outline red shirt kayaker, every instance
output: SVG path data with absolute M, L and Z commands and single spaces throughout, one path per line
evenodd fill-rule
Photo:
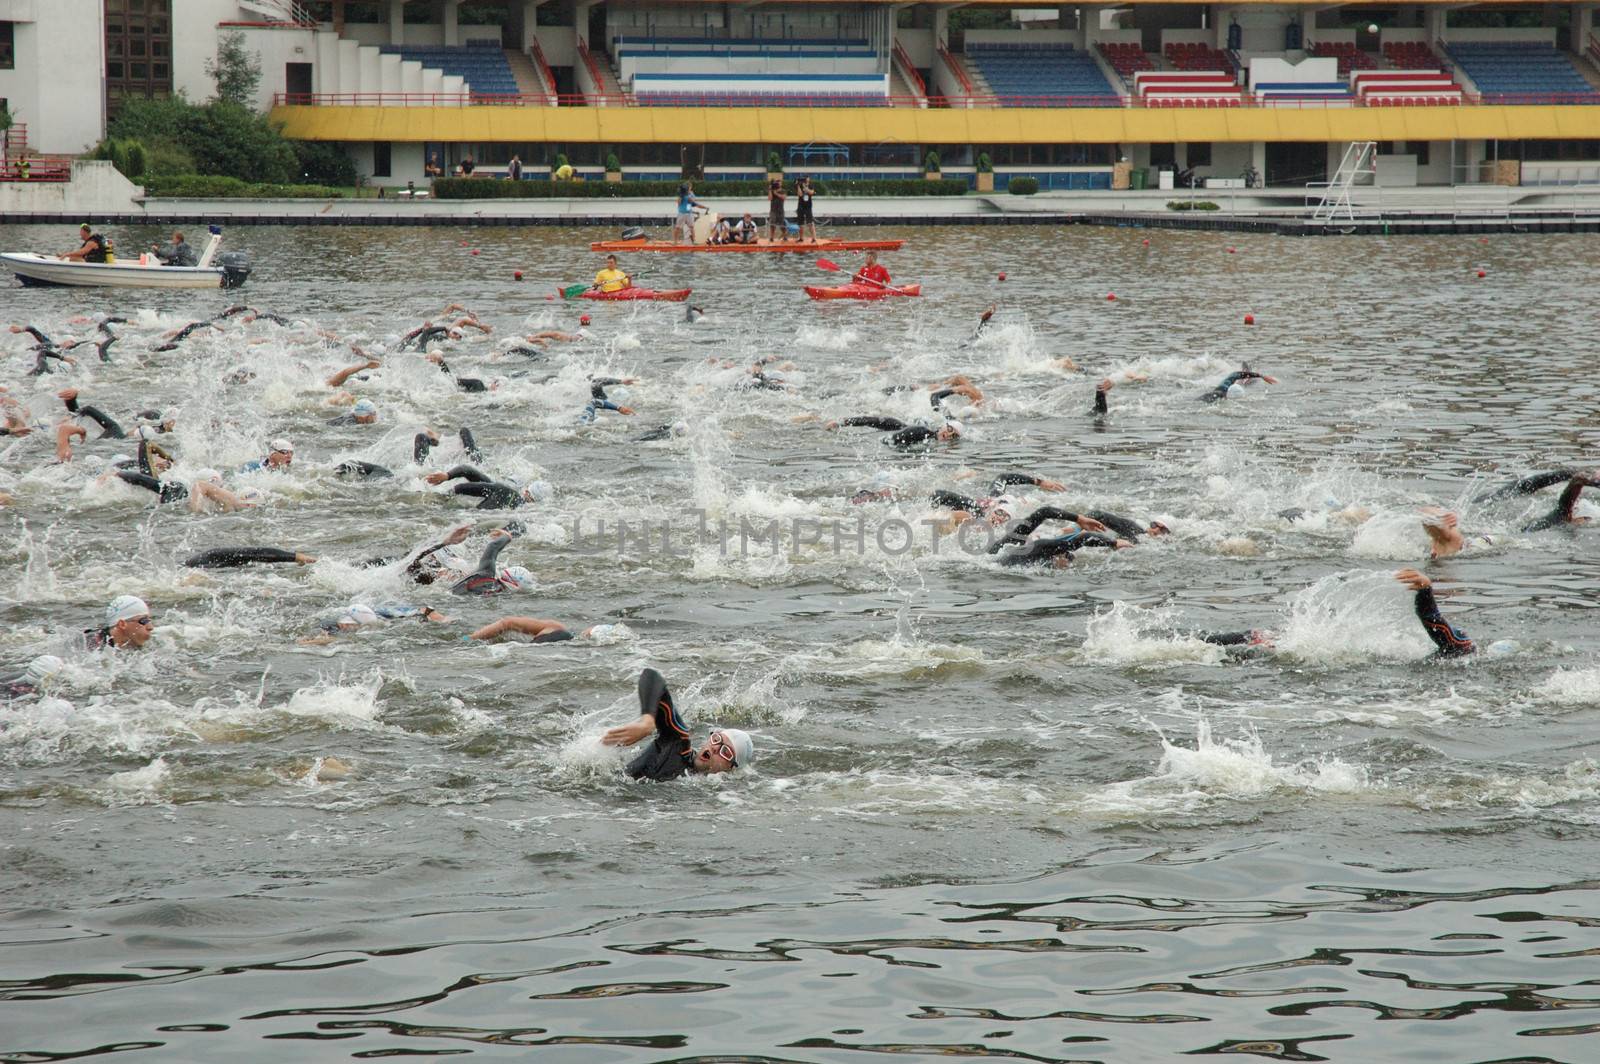
M 875 281 L 879 285 L 888 286 L 891 280 L 890 275 L 884 266 L 878 264 L 875 252 L 868 252 L 865 264 L 853 277 L 853 283 L 873 285 Z

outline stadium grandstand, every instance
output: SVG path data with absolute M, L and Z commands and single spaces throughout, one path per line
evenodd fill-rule
M 995 188 L 1027 175 L 1049 190 L 1136 187 L 1174 178 L 1233 188 L 1256 176 L 1285 187 L 1326 180 L 1352 143 L 1374 142 L 1385 183 L 1600 183 L 1600 45 L 1591 4 L 1442 2 L 1387 5 L 1255 2 L 1192 4 L 1135 1 L 1074 7 L 995 3 L 839 3 L 811 0 L 734 5 L 683 0 L 84 0 L 70 5 L 0 3 L 0 97 L 37 152 L 82 153 L 103 136 L 105 114 L 127 95 L 211 94 L 205 67 L 221 34 L 239 32 L 264 71 L 256 103 L 295 137 L 341 144 L 371 182 L 401 186 L 473 159 L 475 178 L 503 179 L 514 155 L 528 178 L 544 178 L 559 154 L 586 180 L 601 180 L 613 154 L 625 180 L 698 176 L 707 181 L 760 177 L 774 152 L 790 171 L 825 177 L 921 177 L 928 152 L 938 153 L 943 176 L 976 180 L 980 156 L 992 161 Z M 86 34 L 81 6 L 97 10 L 99 63 L 60 64 Z

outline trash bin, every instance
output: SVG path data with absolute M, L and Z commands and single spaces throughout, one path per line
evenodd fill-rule
M 1143 168 L 1135 168 L 1131 174 L 1131 190 L 1143 190 L 1147 188 L 1148 171 Z

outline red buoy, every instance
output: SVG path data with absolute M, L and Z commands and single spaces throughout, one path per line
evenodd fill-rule
M 1477 271 L 1477 277 L 1481 279 L 1486 277 L 1486 271 L 1481 269 Z
M 519 270 L 515 270 L 513 274 L 514 280 L 521 281 L 523 278 L 523 272 Z
M 1150 241 L 1147 237 L 1142 241 L 1142 245 L 1146 247 L 1150 246 Z
M 1236 247 L 1230 246 L 1227 249 L 1227 253 L 1232 254 L 1236 254 Z
M 470 254 L 477 257 L 480 253 L 479 249 L 473 248 L 475 249 L 471 249 Z
M 1253 313 L 1246 313 L 1243 318 L 1243 323 L 1248 326 L 1255 324 L 1255 319 Z
M 591 322 L 591 317 L 586 313 L 580 316 L 580 325 L 588 326 Z
M 1004 282 L 1006 279 L 1006 274 L 1004 271 L 1000 271 L 997 278 L 999 282 Z

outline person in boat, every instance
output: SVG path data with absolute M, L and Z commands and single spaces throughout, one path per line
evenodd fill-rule
M 160 246 L 152 245 L 151 250 L 163 266 L 194 267 L 198 265 L 198 260 L 192 248 L 187 244 L 183 232 L 174 232 L 170 244 Z
M 757 243 L 759 230 L 752 216 L 749 212 L 745 212 L 740 220 L 736 223 L 734 239 L 736 243 L 748 245 Z
M 81 245 L 77 250 L 59 256 L 62 260 L 92 263 L 107 263 L 108 244 L 103 235 L 94 232 L 88 223 L 83 223 L 80 227 L 79 234 Z
M 595 275 L 593 290 L 603 293 L 614 293 L 633 287 L 631 277 L 619 268 L 618 261 L 615 255 L 607 255 L 605 261 L 606 266 Z
M 606 730 L 600 742 L 612 746 L 632 746 L 653 735 L 653 744 L 627 764 L 626 771 L 631 778 L 667 781 L 688 774 L 719 774 L 749 767 L 754 759 L 753 741 L 746 731 L 730 728 L 712 729 L 706 743 L 696 751 L 693 745 L 693 731 L 677 710 L 664 678 L 657 670 L 647 668 L 641 671 L 638 684 L 640 713 L 636 721 Z
M 709 243 L 716 245 L 724 245 L 732 243 L 734 235 L 732 225 L 726 217 L 719 217 L 713 226 L 709 238 Z
M 694 211 L 702 206 L 694 195 L 692 183 L 686 181 L 679 187 L 674 224 L 673 237 L 675 243 L 689 244 L 693 242 Z
M 876 252 L 868 251 L 864 265 L 852 278 L 852 283 L 876 287 L 881 286 L 886 287 L 890 285 L 891 278 L 889 273 L 885 267 L 878 263 Z

